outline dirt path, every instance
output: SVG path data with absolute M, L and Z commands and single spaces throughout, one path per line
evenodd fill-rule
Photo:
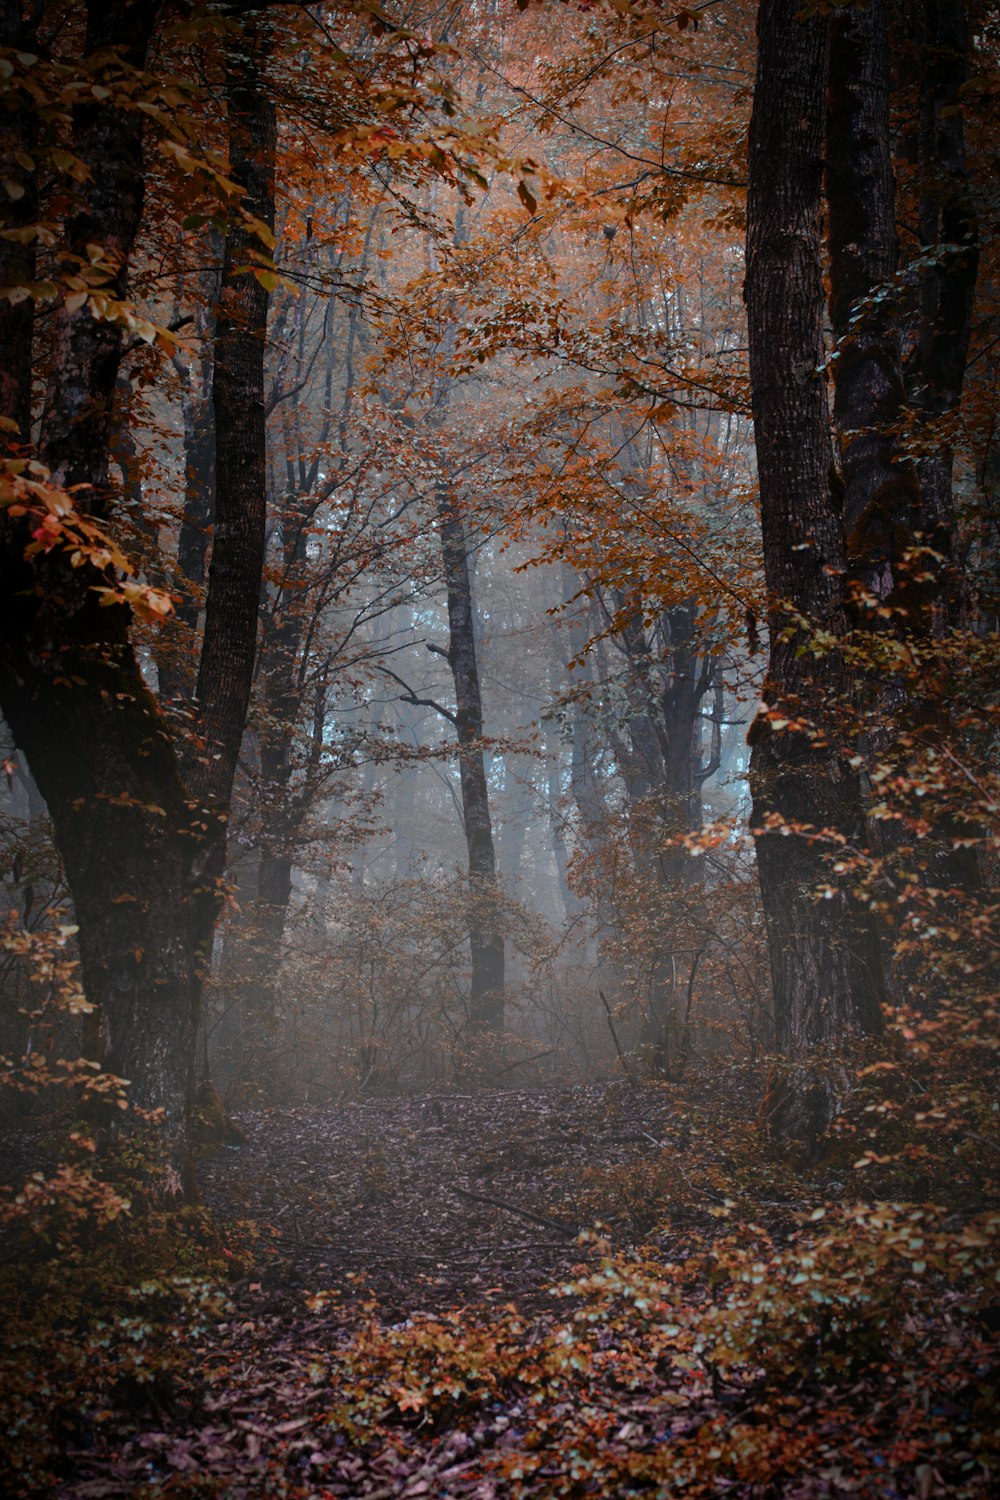
M 950 1295 L 924 1305 L 910 1333 L 855 1359 L 847 1388 L 800 1356 L 760 1369 L 702 1356 L 666 1306 L 699 1309 L 710 1305 L 712 1280 L 698 1254 L 730 1233 L 723 1201 L 745 1178 L 755 1099 L 751 1074 L 736 1067 L 640 1090 L 618 1082 L 568 1089 L 431 1094 L 243 1114 L 247 1145 L 215 1152 L 201 1163 L 204 1194 L 233 1249 L 250 1252 L 257 1269 L 218 1291 L 169 1285 L 170 1305 L 154 1314 L 163 1290 L 134 1288 L 135 1313 L 107 1331 L 120 1371 L 144 1360 L 142 1378 L 115 1376 L 67 1414 L 53 1500 L 538 1500 L 686 1492 L 744 1500 L 826 1500 L 843 1492 L 865 1497 L 996 1494 L 988 1459 L 969 1458 L 982 1424 L 979 1382 L 991 1359 L 980 1325 L 963 1321 Z M 802 1186 L 763 1158 L 754 1169 L 752 1251 L 787 1278 L 777 1259 L 805 1203 L 788 1195 Z M 616 1248 L 644 1247 L 620 1288 L 614 1259 L 577 1236 L 598 1224 Z M 913 1401 L 914 1348 L 938 1350 L 926 1376 L 929 1405 Z M 651 1300 L 642 1277 L 652 1264 Z
M 581 1258 L 575 1235 L 601 1217 L 616 1240 L 626 1243 L 645 1232 L 664 1204 L 650 1196 L 667 1189 L 664 1162 L 682 1152 L 691 1111 L 680 1114 L 669 1090 L 610 1084 L 556 1090 L 416 1095 L 320 1108 L 251 1111 L 239 1116 L 248 1145 L 216 1151 L 201 1163 L 205 1199 L 222 1221 L 254 1223 L 260 1231 L 258 1275 L 231 1286 L 225 1319 L 203 1330 L 192 1350 L 191 1374 L 166 1392 L 144 1392 L 105 1416 L 71 1457 L 73 1471 L 58 1491 L 59 1500 L 223 1496 L 227 1500 L 335 1500 L 387 1500 L 391 1497 L 453 1496 L 458 1500 L 497 1500 L 509 1491 L 481 1473 L 477 1455 L 499 1451 L 514 1433 L 511 1414 L 498 1407 L 447 1431 L 404 1426 L 393 1443 L 354 1445 L 330 1427 L 327 1413 L 337 1395 L 327 1373 L 331 1352 L 343 1346 L 367 1296 L 377 1300 L 379 1326 L 390 1330 L 422 1315 L 467 1310 L 470 1323 L 499 1304 L 513 1303 L 539 1327 L 569 1311 L 545 1290 Z M 329 1288 L 338 1302 L 325 1308 L 307 1294 Z
M 240 1117 L 249 1145 L 217 1152 L 202 1165 L 205 1199 L 223 1218 L 255 1220 L 281 1259 L 272 1281 L 313 1287 L 341 1280 L 345 1272 L 361 1273 L 387 1319 L 438 1307 L 514 1300 L 526 1310 L 544 1299 L 545 1284 L 579 1258 L 575 1235 L 601 1217 L 623 1241 L 646 1233 L 643 1198 L 667 1185 L 671 1147 L 680 1172 L 687 1129 L 665 1088 L 630 1089 L 617 1083 L 547 1091 L 497 1091 L 472 1095 L 443 1093 L 379 1099 L 339 1107 L 250 1112 Z

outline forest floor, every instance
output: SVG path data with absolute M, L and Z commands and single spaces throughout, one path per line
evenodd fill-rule
M 104 1426 L 96 1449 L 76 1454 L 77 1474 L 59 1493 L 68 1500 L 131 1495 L 140 1482 L 200 1472 L 226 1479 L 232 1497 L 273 1494 L 314 1477 L 316 1493 L 354 1497 L 442 1495 L 486 1497 L 496 1494 L 496 1480 L 484 1477 L 478 1456 L 500 1443 L 511 1417 L 498 1407 L 449 1433 L 409 1431 L 405 1444 L 360 1451 L 325 1426 L 330 1389 L 312 1384 L 309 1369 L 374 1304 L 380 1322 L 392 1327 L 416 1316 L 462 1310 L 479 1315 L 512 1303 L 523 1314 L 545 1321 L 565 1318 L 566 1306 L 550 1289 L 581 1263 L 578 1233 L 615 1217 L 623 1240 L 649 1234 L 663 1210 L 659 1192 L 671 1171 L 681 1182 L 684 1146 L 693 1126 L 668 1089 L 611 1084 L 543 1091 L 445 1092 L 369 1099 L 334 1109 L 312 1107 L 250 1111 L 237 1116 L 249 1142 L 214 1152 L 201 1163 L 201 1185 L 207 1202 L 219 1219 L 253 1224 L 262 1234 L 257 1249 L 262 1270 L 230 1287 L 231 1310 L 202 1354 L 212 1365 L 231 1364 L 234 1384 L 219 1393 L 120 1418 Z M 308 1295 L 333 1290 L 333 1307 L 309 1310 Z M 683 1220 L 707 1219 L 704 1213 L 686 1207 Z
M 736 1068 L 669 1084 L 632 1088 L 622 1082 L 532 1091 L 451 1092 L 379 1098 L 344 1105 L 248 1111 L 238 1117 L 248 1142 L 212 1152 L 200 1163 L 203 1193 L 239 1270 L 217 1301 L 197 1302 L 173 1318 L 168 1375 L 124 1380 L 66 1429 L 59 1500 L 157 1496 L 363 1500 L 660 1494 L 813 1497 L 844 1494 L 925 1500 L 936 1494 L 992 1494 L 989 1469 L 965 1432 L 981 1402 L 944 1371 L 934 1399 L 961 1429 L 960 1442 L 934 1468 L 933 1428 L 886 1365 L 834 1394 L 824 1371 L 807 1372 L 774 1404 L 762 1399 L 760 1369 L 705 1364 L 693 1338 L 665 1326 L 663 1285 L 649 1291 L 649 1266 L 687 1266 L 746 1214 L 733 1181 L 746 1172 L 760 1082 Z M 755 1235 L 779 1253 L 816 1200 L 817 1185 L 762 1157 L 753 1169 Z M 967 1339 L 943 1298 L 933 1339 Z M 704 1284 L 688 1279 L 684 1295 L 703 1306 Z M 838 1197 L 845 1185 L 827 1173 L 823 1201 Z M 984 1354 L 971 1351 L 973 1380 L 984 1380 Z

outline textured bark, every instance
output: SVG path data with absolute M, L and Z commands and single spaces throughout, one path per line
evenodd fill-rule
M 904 396 L 896 299 L 889 291 L 896 268 L 895 190 L 889 132 L 889 59 L 886 0 L 872 0 L 866 5 L 838 10 L 833 17 L 826 135 L 830 316 L 838 353 L 834 365 L 834 418 L 844 490 L 843 505 L 849 562 L 853 575 L 878 599 L 888 599 L 897 583 L 900 557 L 912 543 L 920 498 L 911 465 L 899 463 L 897 428 Z
M 939 591 L 951 617 L 962 615 L 964 585 L 957 563 L 957 530 L 953 489 L 954 452 L 944 420 L 959 408 L 969 350 L 979 254 L 978 224 L 965 158 L 962 88 L 966 78 L 967 22 L 963 0 L 921 0 L 906 7 L 902 16 L 904 80 L 918 95 L 919 121 L 904 135 L 903 148 L 916 169 L 918 185 L 918 219 L 921 247 L 927 261 L 920 273 L 918 300 L 906 368 L 908 398 L 933 432 L 933 442 L 919 464 L 921 504 L 918 526 L 931 547 L 944 557 Z
M 146 688 L 128 639 L 128 614 L 123 605 L 100 609 L 86 569 L 71 570 L 61 548 L 30 564 L 24 561 L 24 525 L 6 520 L 0 540 L 0 704 L 48 806 L 74 900 L 84 983 L 88 996 L 100 1009 L 101 1062 L 131 1080 L 135 1102 L 165 1110 L 167 1142 L 181 1164 L 200 982 L 190 934 L 202 919 L 198 840 L 192 836 L 189 810 L 158 707 Z M 63 304 L 53 317 L 52 354 L 38 454 L 65 485 L 80 485 L 76 503 L 99 514 L 106 508 L 112 401 L 121 351 L 121 332 L 114 324 L 95 321 L 86 308 L 70 313 Z M 90 170 L 81 208 L 68 226 L 64 253 L 68 259 L 95 238 L 117 255 L 121 269 L 114 290 L 121 296 L 143 200 L 142 116 L 103 104 L 79 105 L 73 115 L 74 149 Z M 131 65 L 142 67 L 158 10 L 155 5 L 94 4 L 88 9 L 87 55 L 115 46 Z
M 796 611 L 835 637 L 844 629 L 842 602 L 846 565 L 842 520 L 831 485 L 832 454 L 826 392 L 817 371 L 824 359 L 820 219 L 829 24 L 822 17 L 799 21 L 797 0 L 761 0 L 757 79 L 750 135 L 746 288 L 752 389 L 770 631 L 770 661 L 765 696 L 771 706 L 804 713 L 820 724 L 846 687 L 836 650 L 818 658 L 801 651 L 801 635 L 790 623 L 788 610 Z M 751 778 L 756 845 L 773 981 L 777 1039 L 782 1050 L 796 1057 L 880 1027 L 883 984 L 875 931 L 869 913 L 840 886 L 825 900 L 815 900 L 815 887 L 832 882 L 820 848 L 801 834 L 767 830 L 768 820 L 833 830 L 853 840 L 862 830 L 862 810 L 856 779 L 832 749 L 790 730 L 775 733 L 762 715 L 752 730 Z M 779 1132 L 812 1135 L 816 1129 L 799 1088 L 773 1120 Z
M 216 456 L 215 526 L 207 596 L 203 645 L 196 690 L 198 731 L 204 745 L 191 774 L 192 789 L 212 808 L 223 811 L 228 807 L 250 695 L 255 661 L 259 596 L 266 544 L 266 481 L 264 366 L 268 292 L 255 275 L 245 269 L 261 245 L 244 224 L 237 222 L 227 236 L 216 330 L 213 398 Z M 263 82 L 256 32 L 248 19 L 240 36 L 227 47 L 226 95 L 229 114 L 230 172 L 244 189 L 243 207 L 273 230 L 276 116 Z
M 17 438 L 24 444 L 31 440 L 31 385 L 34 302 L 29 298 L 16 303 L 0 298 L 0 348 L 5 352 L 0 363 L 0 416 L 15 424 Z M 30 153 L 35 130 L 28 110 L 24 106 L 0 110 L 0 175 L 5 183 L 15 183 L 23 195 L 15 200 L 5 188 L 2 228 L 16 231 L 37 220 L 37 189 L 34 173 L 17 160 L 17 153 Z M 28 283 L 35 279 L 35 241 L 24 244 L 0 238 L 0 288 Z M 0 47 L 30 50 L 33 43 L 33 27 L 22 15 L 22 0 L 0 0 Z
M 834 410 L 845 490 L 844 507 L 851 571 L 873 592 L 896 607 L 895 629 L 930 634 L 942 614 L 953 613 L 966 592 L 955 552 L 951 449 L 937 442 L 916 468 L 899 454 L 899 428 L 904 398 L 898 296 L 871 295 L 890 281 L 896 267 L 895 184 L 891 155 L 887 0 L 871 0 L 866 6 L 837 11 L 833 19 L 827 140 L 831 323 L 838 342 Z M 919 8 L 911 21 L 922 37 L 917 142 L 927 157 L 922 166 L 939 199 L 960 197 L 965 188 L 958 87 L 964 75 L 964 33 L 959 6 Z M 975 282 L 974 224 L 965 223 L 962 232 L 971 255 L 948 253 L 929 269 L 921 291 L 924 318 L 915 344 L 913 369 L 922 368 L 924 417 L 954 409 L 961 399 Z M 866 682 L 873 746 L 886 747 L 899 729 L 940 735 L 939 707 L 914 690 L 905 698 L 899 683 Z M 936 887 L 977 885 L 979 868 L 972 852 L 950 849 L 951 838 L 968 831 L 945 826 L 924 847 L 931 860 L 926 878 Z M 873 843 L 885 855 L 900 843 L 900 825 L 882 823 L 868 830 Z M 919 215 L 926 233 L 944 232 L 943 202 L 933 203 L 924 195 Z M 922 553 L 917 569 L 902 564 L 903 555 L 923 535 L 945 561 Z M 913 973 L 893 975 L 900 994 L 912 989 Z M 925 136 L 936 121 L 941 135 Z M 937 103 L 928 116 L 928 96 Z
M 56 479 L 67 485 L 90 485 L 83 504 L 98 515 L 107 509 L 111 411 L 123 337 L 119 325 L 93 317 L 86 307 L 71 313 L 61 304 L 53 316 L 52 355 L 42 420 L 41 454 Z M 59 269 L 70 276 L 87 257 L 86 245 L 95 240 L 120 267 L 111 290 L 120 297 L 125 290 L 129 260 L 140 218 L 144 193 L 141 114 L 95 101 L 73 107 L 73 124 L 76 152 L 91 173 L 82 191 L 83 204 L 68 224 Z M 142 67 L 159 10 L 156 4 L 91 2 L 87 12 L 86 54 L 113 48 L 132 65 Z
M 267 623 L 261 646 L 262 710 L 259 733 L 260 747 L 259 791 L 261 800 L 260 862 L 255 897 L 252 906 L 252 944 L 256 957 L 242 1002 L 244 1076 L 255 1076 L 267 1093 L 278 1084 L 274 1056 L 277 1022 L 277 982 L 283 954 L 284 935 L 293 882 L 293 856 L 296 838 L 311 800 L 309 769 L 305 785 L 293 790 L 292 736 L 300 719 L 302 699 L 298 668 L 307 622 L 296 587 L 306 563 L 306 512 L 293 500 L 288 503 L 284 520 L 284 588 Z M 321 715 L 314 741 L 321 745 L 325 691 L 321 690 L 317 710 Z
M 586 905 L 573 890 L 570 880 L 570 850 L 566 832 L 559 749 L 557 745 L 548 749 L 546 773 L 546 787 L 549 825 L 552 851 L 559 885 L 559 891 L 565 919 L 569 923 L 574 923 L 586 911 Z
M 470 915 L 469 920 L 471 964 L 470 1020 L 474 1030 L 501 1033 L 504 1025 L 504 941 L 500 924 L 499 895 L 488 791 L 482 747 L 483 718 L 474 626 L 475 622 L 466 538 L 462 519 L 447 489 L 441 488 L 438 498 L 439 526 L 446 581 L 449 624 L 448 660 L 456 694 L 455 728 L 458 741 L 463 820 L 468 853 Z
M 130 511 L 133 524 L 145 533 L 151 544 L 151 551 L 156 549 L 158 527 L 143 511 L 143 492 L 141 454 L 135 438 L 132 384 L 125 372 L 120 370 L 116 385 L 116 394 L 111 433 L 111 458 L 121 474 L 121 496 L 123 505 Z
M 197 364 L 197 381 L 192 383 L 189 372 L 176 365 L 183 384 L 182 404 L 185 467 L 184 504 L 178 542 L 174 582 L 176 607 L 161 631 L 157 649 L 158 682 L 162 702 L 178 707 L 194 695 L 198 654 L 198 621 L 204 601 L 208 558 L 215 504 L 215 425 L 213 408 L 215 308 L 219 293 L 219 272 L 214 268 L 201 275 L 194 317 L 202 352 Z

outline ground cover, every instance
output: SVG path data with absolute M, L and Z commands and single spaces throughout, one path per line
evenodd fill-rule
M 991 1495 L 997 1483 L 995 1297 L 987 1285 L 997 1223 L 971 1206 L 864 1199 L 844 1152 L 805 1176 L 773 1158 L 756 1123 L 760 1079 L 738 1067 L 639 1089 L 617 1082 L 573 1088 L 420 1094 L 241 1114 L 246 1145 L 209 1152 L 200 1167 L 207 1211 L 176 1221 L 164 1269 L 130 1275 L 64 1257 L 60 1306 L 32 1268 L 20 1267 L 11 1313 L 4 1370 L 7 1492 L 90 1500 L 120 1496 L 457 1497 L 718 1494 L 761 1497 Z

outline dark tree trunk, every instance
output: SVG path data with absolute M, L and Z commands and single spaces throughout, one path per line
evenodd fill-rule
M 26 445 L 31 439 L 31 385 L 34 317 L 34 299 L 27 297 L 19 303 L 0 297 L 0 348 L 5 352 L 0 360 L 0 416 L 13 424 L 16 432 L 0 434 L 0 438 L 12 436 Z M 0 165 L 6 186 L 2 228 L 16 232 L 34 223 L 38 215 L 37 187 L 34 170 L 28 170 L 18 156 L 30 156 L 35 131 L 26 96 L 18 100 L 11 90 L 7 108 L 0 112 Z M 0 289 L 35 281 L 35 242 L 18 243 L 15 239 L 0 238 Z M 34 27 L 22 17 L 22 0 L 0 0 L 0 47 L 31 51 Z M 21 197 L 13 197 L 11 184 Z
M 307 686 L 312 696 L 312 734 L 308 752 L 296 754 L 295 743 L 304 740 L 308 660 L 316 626 L 315 601 L 324 591 L 311 591 L 307 544 L 310 525 L 330 481 L 321 481 L 320 472 L 334 424 L 333 403 L 334 342 L 331 337 L 332 317 L 329 308 L 321 336 L 327 349 L 322 416 L 312 455 L 307 458 L 298 400 L 283 407 L 287 492 L 280 510 L 281 582 L 264 612 L 258 671 L 260 768 L 258 790 L 260 861 L 248 941 L 255 957 L 242 999 L 243 1077 L 268 1093 L 281 1086 L 276 1057 L 278 1037 L 278 984 L 293 881 L 295 845 L 321 782 L 327 685 L 325 672 Z M 340 445 L 344 448 L 354 393 L 353 355 L 360 336 L 360 307 L 351 306 L 343 363 L 345 387 L 339 413 Z M 306 321 L 300 300 L 293 305 L 295 328 L 287 332 L 288 345 L 296 344 L 296 369 L 289 381 L 294 394 L 307 383 L 312 362 L 306 347 Z M 287 361 L 282 361 L 274 377 L 267 413 L 286 400 Z M 369 226 L 357 271 L 360 280 L 367 266 L 373 225 Z
M 191 771 L 192 788 L 214 810 L 224 813 L 228 807 L 253 680 L 260 588 L 266 544 L 266 477 L 264 367 L 268 293 L 258 276 L 245 268 L 263 247 L 246 225 L 237 221 L 227 235 L 216 332 L 213 394 L 216 458 L 215 523 L 202 649 L 196 691 L 200 753 Z M 242 206 L 273 230 L 276 117 L 262 77 L 256 32 L 249 20 L 227 49 L 226 95 L 229 113 L 230 171 L 245 191 Z
M 940 594 L 952 619 L 961 618 L 964 589 L 956 551 L 957 531 L 953 489 L 954 448 L 946 420 L 959 406 L 967 366 L 978 265 L 978 223 L 965 160 L 962 88 L 966 78 L 967 24 L 964 0 L 918 0 L 904 8 L 902 50 L 906 80 L 919 98 L 919 121 L 904 134 L 903 149 L 916 171 L 918 222 L 923 260 L 906 374 L 908 398 L 929 429 L 927 451 L 918 464 L 921 498 L 918 527 L 929 546 L 946 560 L 941 570 Z
M 952 480 L 953 455 L 947 443 L 935 441 L 916 471 L 899 453 L 899 429 L 904 401 L 898 298 L 872 295 L 889 283 L 896 268 L 895 182 L 891 157 L 887 0 L 870 0 L 869 5 L 837 11 L 833 19 L 827 140 L 831 323 L 837 342 L 834 415 L 840 445 L 849 564 L 861 583 L 896 609 L 891 628 L 927 636 L 963 600 L 965 584 L 957 563 Z M 920 141 L 935 199 L 922 198 L 920 217 L 925 232 L 943 233 L 945 216 L 966 191 L 958 88 L 964 76 L 964 27 L 959 6 L 918 9 L 916 24 L 924 47 L 934 48 L 920 71 Z M 921 287 L 924 316 L 914 355 L 924 374 L 917 402 L 931 421 L 954 409 L 961 400 L 975 283 L 975 226 L 966 207 L 962 212 L 962 239 L 925 272 Z M 869 740 L 880 754 L 900 731 L 941 735 L 940 706 L 927 703 L 921 691 L 883 680 L 864 684 L 874 725 Z M 951 839 L 969 831 L 946 825 L 925 843 L 926 880 L 936 888 L 975 887 L 980 879 L 975 853 L 951 847 Z M 901 825 L 883 823 L 870 828 L 871 839 L 884 855 L 898 847 L 904 836 Z M 898 993 L 913 992 L 913 962 L 891 973 Z M 903 557 L 921 536 L 934 548 L 909 566 Z
M 475 636 L 475 622 L 465 529 L 459 512 L 447 489 L 440 489 L 438 499 L 438 515 L 446 581 L 449 624 L 448 660 L 456 694 L 455 728 L 458 741 L 463 820 L 468 854 L 470 914 L 469 918 L 471 965 L 470 1021 L 475 1031 L 501 1033 L 504 1025 L 504 942 L 500 920 L 499 890 L 483 750 L 483 715 Z
M 265 247 L 251 224 L 237 217 L 227 232 L 213 346 L 212 395 L 215 461 L 215 523 L 206 599 L 204 632 L 194 700 L 194 740 L 185 744 L 186 781 L 201 806 L 207 843 L 206 872 L 218 886 L 225 871 L 228 820 L 237 763 L 248 711 L 257 652 L 259 602 L 266 547 L 266 419 L 264 372 L 269 297 L 265 280 L 251 269 Z M 238 36 L 230 38 L 225 51 L 230 174 L 243 190 L 240 208 L 272 233 L 274 222 L 276 115 L 263 78 L 262 36 L 250 11 Z M 197 938 L 204 967 L 208 967 L 215 911 Z
M 157 527 L 144 511 L 141 454 L 134 432 L 133 394 L 131 382 L 125 372 L 120 371 L 116 384 L 116 397 L 111 434 L 111 458 L 121 474 L 121 502 L 130 513 L 130 518 L 137 531 L 144 532 L 149 544 L 146 555 L 147 567 L 149 554 L 155 551 L 157 543 Z
M 841 516 L 831 484 L 832 451 L 825 387 L 818 373 L 824 357 L 820 225 L 829 23 L 821 17 L 800 21 L 797 0 L 761 0 L 757 78 L 750 134 L 746 286 L 752 391 L 769 615 L 770 657 L 765 699 L 784 716 L 803 716 L 821 729 L 848 686 L 836 646 L 817 658 L 807 651 L 792 615 L 802 615 L 834 640 L 844 631 L 843 599 L 846 559 Z M 883 979 L 872 916 L 829 871 L 822 849 L 798 828 L 827 829 L 850 840 L 858 838 L 864 822 L 856 778 L 830 743 L 798 731 L 773 729 L 765 711 L 752 728 L 751 778 L 756 845 L 771 964 L 778 1044 L 792 1058 L 880 1028 Z M 800 1082 L 774 1110 L 777 1131 L 812 1140 L 827 1123 L 834 1104 L 831 1088 L 820 1086 L 818 1095 Z M 816 900 L 820 885 L 829 888 L 829 899 Z
M 177 601 L 173 615 L 164 623 L 157 649 L 158 682 L 161 700 L 168 706 L 180 707 L 193 697 L 198 656 L 198 622 L 205 598 L 205 585 L 215 499 L 215 425 L 213 408 L 215 307 L 219 294 L 219 276 L 216 268 L 201 275 L 195 316 L 196 330 L 202 342 L 202 352 L 197 364 L 197 384 L 193 385 L 188 371 L 176 365 L 183 382 L 182 409 L 184 428 L 184 505 L 178 541 L 174 586 Z
M 699 650 L 700 615 L 695 603 L 685 603 L 664 611 L 662 628 L 667 647 L 662 671 L 667 679 L 661 695 L 660 711 L 663 767 L 662 786 L 662 818 L 666 834 L 675 837 L 697 831 L 703 825 L 703 783 L 717 771 L 720 761 L 720 740 L 714 729 L 709 759 L 702 763 L 700 731 L 705 700 L 721 682 L 722 663 Z M 667 881 L 679 881 L 686 885 L 699 884 L 704 874 L 704 862 L 689 855 L 686 849 L 675 847 L 661 855 L 661 877 Z
M 131 1080 L 131 1097 L 143 1107 L 164 1109 L 167 1141 L 177 1167 L 182 1161 L 199 990 L 190 932 L 200 919 L 198 843 L 162 718 L 144 683 L 128 638 L 129 615 L 124 604 L 100 609 L 87 568 L 72 570 L 61 548 L 31 563 L 24 561 L 25 527 L 7 518 L 2 532 L 0 703 L 48 806 L 74 900 L 85 992 L 99 1008 L 102 1064 Z M 107 506 L 112 402 L 121 351 L 119 326 L 61 306 L 53 318 L 51 363 L 38 454 L 60 483 L 78 487 L 77 504 L 100 516 Z M 80 210 L 67 228 L 64 256 L 69 267 L 91 239 L 115 252 L 122 268 L 113 292 L 120 297 L 143 202 L 142 115 L 97 102 L 76 107 L 73 119 L 75 152 L 90 170 Z M 143 66 L 158 6 L 93 4 L 88 13 L 86 55 L 116 48 L 135 68 Z
M 256 956 L 243 1001 L 244 1077 L 253 1077 L 267 1093 L 278 1084 L 274 1055 L 277 1032 L 277 982 L 283 954 L 284 934 L 293 883 L 293 859 L 295 840 L 311 799 L 306 785 L 293 792 L 293 741 L 300 724 L 302 697 L 299 678 L 300 654 L 307 623 L 301 595 L 295 590 L 306 563 L 306 512 L 294 498 L 288 502 L 284 519 L 285 551 L 284 585 L 268 618 L 261 646 L 262 701 L 259 786 L 261 811 L 260 858 L 256 894 L 251 910 L 253 931 L 250 942 Z M 326 690 L 321 689 L 317 709 L 321 713 Z M 322 718 L 316 730 L 321 744 Z
M 638 606 L 618 636 L 628 661 L 628 692 L 635 709 L 627 722 L 627 739 L 613 732 L 612 739 L 626 791 L 632 847 L 636 865 L 656 893 L 654 898 L 659 927 L 649 969 L 649 999 L 641 1022 L 640 1039 L 656 1069 L 666 1070 L 678 985 L 690 963 L 691 941 L 684 925 L 692 890 L 700 884 L 705 866 L 676 841 L 701 827 L 703 782 L 718 768 L 718 758 L 701 765 L 699 734 L 703 701 L 711 689 L 720 664 L 698 651 L 699 609 L 692 600 L 661 611 L 657 634 L 659 648 L 655 656 Z
M 838 9 L 832 21 L 826 144 L 830 272 L 830 319 L 838 353 L 834 365 L 834 419 L 844 491 L 843 506 L 849 565 L 854 577 L 879 601 L 887 600 L 898 583 L 901 556 L 912 543 L 919 502 L 916 480 L 910 464 L 900 464 L 896 430 L 903 401 L 900 340 L 895 298 L 888 293 L 896 268 L 895 189 L 889 131 L 889 60 L 886 0 L 872 0 L 866 5 Z
M 580 698 L 575 697 L 571 709 L 571 744 L 570 787 L 579 817 L 580 835 L 590 861 L 599 870 L 595 884 L 595 907 L 598 957 L 606 955 L 607 945 L 619 935 L 618 924 L 608 894 L 604 873 L 601 869 L 611 818 L 598 777 L 591 725 Z M 593 680 L 591 663 L 586 654 L 588 632 L 578 604 L 570 605 L 566 618 L 568 648 L 557 658 L 561 677 L 564 673 L 567 685 L 579 684 L 584 695 Z M 565 562 L 562 566 L 562 588 L 567 603 L 579 593 L 579 580 Z M 568 660 L 578 664 L 571 673 Z

